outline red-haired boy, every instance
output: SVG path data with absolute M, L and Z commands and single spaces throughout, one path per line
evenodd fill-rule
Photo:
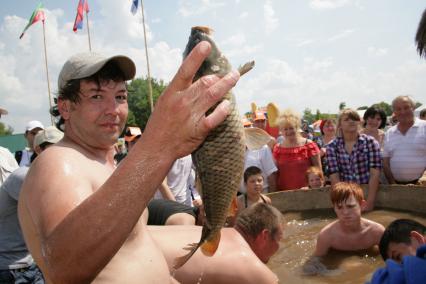
M 356 251 L 370 248 L 376 245 L 378 245 L 385 229 L 383 225 L 361 217 L 362 208 L 366 205 L 362 188 L 358 184 L 345 182 L 339 182 L 332 187 L 331 195 L 331 199 L 335 212 L 337 216 L 337 220 L 324 227 L 320 232 L 317 238 L 317 242 L 314 256 L 325 256 L 331 248 L 336 250 L 347 251 Z

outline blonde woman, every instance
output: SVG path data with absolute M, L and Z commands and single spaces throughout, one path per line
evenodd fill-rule
M 360 134 L 360 127 L 361 119 L 359 115 L 355 110 L 349 109 L 343 109 L 339 115 L 337 126 L 337 137 L 331 142 L 327 146 L 326 154 L 328 169 L 332 186 L 341 181 L 352 182 L 359 184 L 368 184 L 368 196 L 365 211 L 373 210 L 374 203 L 379 183 L 380 170 L 382 166 L 381 160 L 381 155 L 379 143 L 372 137 L 364 134 Z
M 279 117 L 277 122 L 280 130 L 284 137 L 284 141 L 275 145 L 273 151 L 273 156 L 278 168 L 277 189 L 282 190 L 299 189 L 308 185 L 305 177 L 306 170 L 311 166 L 316 166 L 322 170 L 320 159 L 320 151 L 316 143 L 306 138 L 303 138 L 300 133 L 301 127 L 301 117 L 292 110 L 285 110 Z

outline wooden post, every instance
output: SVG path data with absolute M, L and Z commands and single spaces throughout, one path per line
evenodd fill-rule
M 154 109 L 153 102 L 152 88 L 151 81 L 150 69 L 148 53 L 147 42 L 146 32 L 145 25 L 144 17 L 143 0 L 141 0 L 141 1 L 142 21 L 144 34 L 144 40 L 146 57 L 147 65 L 147 76 L 149 91 L 149 100 L 150 104 L 151 112 L 152 113 Z
M 50 83 L 48 70 L 47 57 L 46 39 L 45 34 L 45 22 L 44 20 L 42 21 L 43 27 L 43 32 L 44 46 L 45 64 L 46 74 L 48 91 L 49 105 L 49 114 L 52 107 L 52 101 L 50 87 Z M 54 119 L 52 115 L 53 114 L 50 114 L 51 122 L 52 127 L 54 124 Z
M 90 53 L 92 51 L 91 44 L 90 33 L 89 24 L 88 13 L 86 10 L 86 14 L 87 30 L 88 38 L 89 48 Z

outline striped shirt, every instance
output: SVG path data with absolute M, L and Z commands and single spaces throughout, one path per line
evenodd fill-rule
M 426 121 L 423 121 L 416 118 L 412 127 L 404 135 L 398 130 L 397 125 L 392 127 L 386 132 L 384 142 L 384 157 L 390 158 L 390 167 L 392 174 L 396 180 L 402 182 L 415 180 L 421 177 L 426 168 Z
M 358 141 L 354 144 L 352 152 L 350 154 L 346 151 L 343 137 L 337 137 L 327 145 L 326 155 L 329 173 L 330 175 L 335 173 L 339 174 L 340 181 L 354 182 L 360 184 L 366 184 L 369 182 L 370 174 L 370 169 L 373 168 L 380 169 L 382 165 L 380 147 L 378 142 L 373 137 L 362 134 L 358 136 Z

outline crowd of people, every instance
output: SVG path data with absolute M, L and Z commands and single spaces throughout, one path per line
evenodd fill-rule
M 174 260 L 183 254 L 183 246 L 198 240 L 204 220 L 203 203 L 199 195 L 190 154 L 202 143 L 208 133 L 225 119 L 229 111 L 229 102 L 221 99 L 239 80 L 239 71 L 232 71 L 222 77 L 211 75 L 192 82 L 194 75 L 211 50 L 211 45 L 203 41 L 198 44 L 183 62 L 173 79 L 160 97 L 143 133 L 139 128 L 130 126 L 126 129 L 124 138 L 119 138 L 126 125 L 128 111 L 126 82 L 134 77 L 136 72 L 134 62 L 126 56 L 105 57 L 94 53 L 78 53 L 67 60 L 59 74 L 57 105 L 51 112 L 57 117 L 58 126 L 45 127 L 38 121 L 30 121 L 24 131 L 29 147 L 13 155 L 6 149 L 0 146 L 0 283 L 140 283 L 278 283 L 276 275 L 265 265 L 278 250 L 285 229 L 282 214 L 275 208 L 266 193 L 282 190 L 316 189 L 331 184 L 330 197 L 337 219 L 320 231 L 312 258 L 304 267 L 311 271 L 313 260 L 326 255 L 330 249 L 349 251 L 370 248 L 377 245 L 387 266 L 373 274 L 372 283 L 387 283 L 392 276 L 414 281 L 425 278 L 426 232 L 424 225 L 408 220 L 396 220 L 385 229 L 382 225 L 362 217 L 360 212 L 373 210 L 380 182 L 392 184 L 416 184 L 424 181 L 426 165 L 426 122 L 414 115 L 415 102 L 408 96 L 398 96 L 392 102 L 393 113 L 397 123 L 384 131 L 387 121 L 382 110 L 368 107 L 362 119 L 356 110 L 343 109 L 336 120 L 324 119 L 320 124 L 320 135 L 316 137 L 305 131 L 299 114 L 289 109 L 281 113 L 277 120 L 277 128 L 271 127 L 266 114 L 255 110 L 252 118 L 241 121 L 244 126 L 263 129 L 271 134 L 262 147 L 253 149 L 247 145 L 243 176 L 239 197 L 235 196 L 236 212 L 223 229 L 218 252 L 208 259 L 198 250 L 184 267 L 174 271 Z M 366 200 L 360 184 L 367 184 L 368 194 Z M 213 105 L 218 105 L 211 113 L 205 114 Z M 8 113 L 0 108 L 0 116 Z

